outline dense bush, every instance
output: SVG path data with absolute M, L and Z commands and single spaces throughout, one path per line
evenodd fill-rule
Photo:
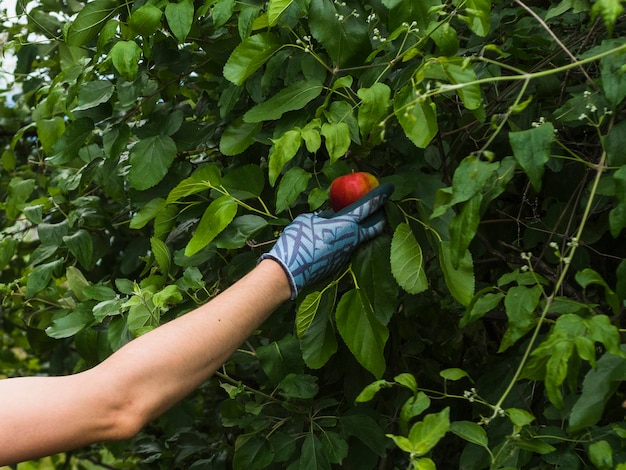
M 396 185 L 387 207 L 387 233 L 361 248 L 344 271 L 311 288 L 276 313 L 207 384 L 129 442 L 101 445 L 52 458 L 52 464 L 78 468 L 287 468 L 291 469 L 458 468 L 626 468 L 623 380 L 626 376 L 626 349 L 622 345 L 626 271 L 623 229 L 626 225 L 625 27 L 621 0 L 540 2 L 468 0 L 372 1 L 289 0 L 203 1 L 38 0 L 18 6 L 18 18 L 2 26 L 18 59 L 14 81 L 20 93 L 2 101 L 0 288 L 2 292 L 0 366 L 4 375 L 73 373 L 98 363 L 129 340 L 206 301 L 248 271 L 294 215 L 327 207 L 329 183 L 338 175 L 362 169 Z

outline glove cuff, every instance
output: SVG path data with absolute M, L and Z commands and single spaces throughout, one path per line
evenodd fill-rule
M 296 284 L 295 280 L 291 272 L 285 264 L 281 259 L 275 256 L 270 253 L 265 253 L 259 257 L 257 264 L 266 259 L 270 259 L 278 263 L 286 274 L 291 292 L 290 300 L 296 300 L 298 293 L 298 288 Z

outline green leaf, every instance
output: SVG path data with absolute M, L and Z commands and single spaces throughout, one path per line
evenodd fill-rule
M 335 312 L 337 328 L 344 341 L 354 356 L 360 364 L 377 378 L 381 377 L 384 372 L 386 365 L 383 352 L 390 332 L 380 321 L 367 303 L 364 303 L 361 293 L 356 289 L 352 289 L 342 296 Z
M 380 390 L 386 388 L 390 388 L 394 384 L 383 379 L 379 379 L 367 385 L 358 395 L 355 400 L 356 403 L 362 403 L 366 402 L 371 401 Z
M 161 198 L 155 198 L 150 201 L 145 205 L 134 215 L 129 224 L 129 228 L 134 229 L 140 229 L 142 228 L 153 219 L 164 209 L 166 205 L 166 201 Z
M 568 366 L 570 359 L 574 351 L 574 343 L 570 341 L 559 341 L 553 345 L 551 354 L 546 364 L 546 374 L 545 378 L 546 394 L 551 403 L 560 410 L 565 406 L 560 388 L 567 376 Z
M 253 107 L 243 115 L 244 122 L 251 123 L 255 123 L 273 120 L 277 120 L 285 113 L 289 111 L 299 110 L 303 108 L 310 102 L 319 96 L 324 88 L 323 84 L 317 80 L 307 80 L 294 83 L 278 92 L 267 100 Z
M 287 171 L 281 180 L 281 181 L 276 192 L 276 213 L 278 214 L 285 210 L 289 209 L 301 194 L 307 189 L 308 183 L 312 176 L 312 174 L 303 169 L 298 167 L 294 167 Z
M 588 453 L 591 463 L 599 470 L 611 470 L 614 468 L 613 463 L 613 450 L 610 444 L 604 440 L 600 440 L 589 445 L 588 449 Z
M 267 10 L 268 20 L 268 24 L 271 28 L 276 25 L 280 17 L 288 7 L 292 4 L 293 0 L 269 0 L 269 4 Z
M 229 196 L 223 196 L 214 200 L 205 211 L 198 225 L 194 234 L 185 249 L 185 256 L 190 257 L 205 247 L 223 230 L 229 225 L 236 215 L 238 206 L 236 201 Z
M 163 14 L 162 10 L 154 5 L 150 4 L 144 4 L 136 10 L 132 12 L 128 21 L 128 24 L 132 30 L 145 37 L 149 36 L 156 32 L 161 25 L 161 18 Z
M 306 434 L 301 450 L 299 470 L 331 470 L 331 465 L 320 439 L 313 433 L 310 432 Z
M 399 384 L 411 390 L 412 392 L 417 393 L 418 389 L 417 385 L 417 381 L 414 375 L 409 373 L 403 373 L 394 377 L 394 381 Z
M 110 99 L 114 92 L 114 88 L 111 82 L 107 80 L 94 80 L 86 83 L 80 90 L 78 98 L 78 105 L 72 110 L 75 111 L 89 109 L 106 102 Z
M 382 429 L 377 421 L 370 416 L 363 414 L 354 414 L 357 409 L 353 409 L 339 416 L 340 423 L 345 431 L 349 436 L 353 436 L 364 444 L 370 449 L 378 455 L 382 457 L 386 455 L 387 451 L 387 443 Z
M 132 81 L 136 78 L 139 68 L 139 63 L 141 55 L 141 49 L 135 41 L 128 41 L 123 40 L 116 42 L 109 53 L 109 55 L 116 70 L 119 72 L 122 77 L 128 81 Z
M 606 404 L 613 395 L 620 383 L 626 380 L 626 358 L 609 353 L 605 353 L 597 362 L 597 368 L 588 371 L 582 383 L 582 392 L 579 398 L 572 408 L 569 418 L 568 432 L 576 432 L 596 424 L 602 417 Z M 626 346 L 621 346 L 622 352 L 626 352 Z
M 38 138 L 41 143 L 45 154 L 50 156 L 54 145 L 62 136 L 66 128 L 64 119 L 60 117 L 56 117 L 49 119 L 36 119 L 36 125 Z
M 177 285 L 169 285 L 159 291 L 155 293 L 152 297 L 152 302 L 156 308 L 165 308 L 169 305 L 174 305 L 180 303 L 182 300 L 182 294 L 179 289 Z
M 615 238 L 617 238 L 624 227 L 626 227 L 626 164 L 613 173 L 613 177 L 615 188 L 615 194 L 618 202 L 616 206 L 612 208 L 609 214 L 609 223 L 611 235 Z
M 507 292 L 504 301 L 505 310 L 509 321 L 507 329 L 500 345 L 499 352 L 503 352 L 532 329 L 536 323 L 537 317 L 535 312 L 538 306 L 543 291 L 540 286 L 536 285 L 531 287 L 519 286 L 513 286 Z
M 124 301 L 120 299 L 111 299 L 109 300 L 101 301 L 93 307 L 92 311 L 93 317 L 97 323 L 101 323 L 105 318 L 121 314 Z
M 413 453 L 417 456 L 422 456 L 429 452 L 444 436 L 448 431 L 450 427 L 449 414 L 449 407 L 445 407 L 441 412 L 426 415 L 423 421 L 414 424 L 411 429 L 408 436 L 413 448 Z
M 233 13 L 236 2 L 235 0 L 219 0 L 216 2 L 211 2 L 214 3 L 211 13 L 213 20 L 214 26 L 216 29 L 224 25 L 229 20 Z
M 254 433 L 252 434 L 243 434 L 238 436 L 235 443 L 235 448 L 233 460 L 233 470 L 262 470 L 268 467 L 272 462 L 274 457 L 274 453 L 268 441 L 259 434 Z
M 450 431 L 465 440 L 469 442 L 488 449 L 488 439 L 486 431 L 483 427 L 476 423 L 468 421 L 456 421 L 451 423 L 450 427 Z
M 456 92 L 466 109 L 475 110 L 479 108 L 482 104 L 482 96 L 480 90 L 480 85 L 470 83 L 478 80 L 474 71 L 470 66 L 470 62 L 465 62 L 462 60 L 441 60 L 441 65 L 450 83 L 456 85 L 462 85 Z M 487 19 L 490 17 L 487 14 Z
M 624 12 L 621 0 L 597 0 L 593 5 L 591 9 L 591 21 L 595 20 L 599 16 L 601 16 L 610 34 L 612 33 L 616 20 Z
M 388 116 L 391 103 L 391 89 L 386 85 L 378 82 L 369 88 L 361 88 L 357 91 L 357 95 L 361 101 L 358 110 L 357 118 L 361 136 L 365 141 L 369 141 L 373 145 L 382 143 L 384 128 L 381 126 Z
M 536 439 L 518 438 L 513 441 L 515 445 L 521 449 L 528 451 L 532 453 L 536 453 L 542 455 L 548 454 L 556 451 L 556 448 L 549 444 L 543 441 L 538 438 Z
M 511 421 L 515 426 L 522 427 L 528 425 L 533 422 L 535 418 L 532 414 L 525 410 L 516 408 L 509 408 L 505 410 L 505 411 Z
M 68 45 L 78 47 L 87 45 L 91 40 L 95 38 L 108 19 L 113 16 L 119 5 L 118 0 L 96 0 L 86 4 L 78 13 L 75 19 L 71 22 L 67 32 L 66 40 Z
M 417 294 L 424 291 L 428 288 L 428 282 L 424 271 L 422 250 L 413 233 L 408 223 L 403 223 L 397 226 L 392 239 L 390 257 L 391 270 L 394 277 L 400 286 L 407 292 L 411 294 Z
M 394 98 L 394 113 L 406 135 L 418 148 L 426 148 L 438 131 L 438 127 L 436 115 L 431 100 L 417 95 L 417 92 L 414 87 L 409 85 L 401 89 Z
M 288 130 L 280 138 L 271 140 L 273 144 L 270 150 L 269 161 L 269 182 L 273 187 L 283 168 L 288 162 L 294 158 L 299 149 L 302 142 L 301 133 L 297 130 Z
M 363 246 L 356 252 L 352 259 L 352 267 L 362 300 L 368 304 L 382 324 L 387 325 L 397 309 L 398 286 L 393 277 L 390 266 L 390 238 L 386 235 L 380 235 Z
M 264 228 L 268 226 L 267 220 L 262 217 L 252 214 L 246 214 L 235 218 L 215 239 L 215 243 L 218 248 L 231 249 L 236 249 L 245 246 L 248 241 Z
M 452 267 L 458 269 L 461 257 L 465 254 L 468 249 L 470 244 L 477 232 L 480 221 L 480 214 L 482 199 L 482 194 L 478 193 L 471 198 L 464 204 L 461 210 L 449 224 Z
M 462 329 L 469 324 L 482 318 L 485 314 L 494 310 L 505 296 L 504 292 L 497 292 L 493 293 L 489 292 L 481 296 L 470 304 L 470 305 L 466 310 L 459 324 Z
M 491 3 L 489 0 L 465 0 L 462 2 L 456 0 L 454 4 L 461 4 L 464 8 L 460 17 L 461 19 L 465 21 L 473 32 L 479 36 L 484 37 L 487 35 L 490 29 Z
M 458 268 L 454 268 L 452 261 L 451 250 L 449 242 L 443 241 L 439 247 L 439 263 L 444 275 L 447 286 L 452 296 L 462 305 L 467 307 L 470 303 L 474 294 L 474 272 L 472 256 L 468 250 L 460 259 Z
M 431 406 L 431 399 L 423 392 L 418 392 L 406 400 L 400 411 L 400 431 L 405 434 L 408 432 L 408 427 L 411 420 L 421 414 Z
M 131 148 L 129 160 L 131 165 L 128 176 L 130 184 L 137 190 L 145 190 L 151 188 L 161 181 L 166 174 L 176 155 L 176 144 L 172 138 L 166 135 L 158 135 L 145 138 L 141 140 Z
M 87 231 L 83 229 L 79 229 L 73 234 L 63 237 L 63 241 L 67 246 L 69 250 L 76 258 L 83 268 L 88 269 L 92 268 L 93 258 L 93 242 L 91 237 Z
M 224 174 L 221 180 L 221 183 L 231 196 L 239 200 L 255 199 L 261 197 L 265 184 L 265 177 L 262 169 L 259 165 L 253 164 L 249 164 L 233 169 Z
M 93 322 L 93 317 L 90 310 L 82 308 L 78 308 L 70 312 L 62 311 L 54 315 L 50 326 L 46 328 L 46 334 L 52 338 L 59 339 L 71 337 L 88 326 Z
M 78 155 L 79 151 L 83 146 L 85 142 L 92 134 L 94 127 L 93 121 L 89 118 L 85 117 L 76 120 L 72 122 L 66 127 L 65 131 L 58 141 L 53 145 L 50 151 L 51 155 L 50 162 L 57 165 L 61 165 L 66 164 L 74 159 Z
M 316 396 L 319 389 L 317 383 L 317 377 L 306 374 L 298 374 L 290 373 L 280 382 L 279 386 L 280 394 L 288 399 L 310 399 Z
M 459 380 L 465 377 L 469 377 L 466 371 L 459 368 L 448 368 L 440 371 L 439 375 L 446 380 L 455 381 Z
M 229 124 L 224 131 L 220 139 L 220 150 L 224 155 L 231 156 L 238 155 L 242 153 L 255 142 L 255 138 L 256 136 L 262 128 L 262 123 L 245 123 L 241 117 Z
M 280 47 L 282 43 L 278 37 L 270 33 L 260 33 L 249 37 L 237 46 L 226 62 L 223 72 L 224 77 L 233 83 L 239 85 L 243 84 L 246 79 L 262 66 Z
M 190 32 L 194 17 L 194 3 L 190 0 L 180 0 L 176 3 L 172 2 L 167 3 L 165 10 L 165 15 L 170 29 L 180 44 L 185 42 L 187 36 Z
M 171 254 L 169 249 L 167 245 L 162 240 L 152 237 L 150 240 L 151 249 L 161 273 L 166 276 L 169 274 L 171 262 Z
M 585 289 L 590 285 L 599 285 L 604 288 L 605 295 L 605 299 L 615 314 L 619 313 L 620 305 L 620 300 L 613 290 L 611 289 L 598 272 L 590 268 L 584 268 L 584 269 L 576 273 L 575 279 Z
M 31 298 L 45 288 L 48 284 L 54 272 L 60 269 L 63 265 L 63 261 L 59 259 L 36 267 L 35 267 L 28 276 L 26 287 L 26 299 Z
M 600 74 L 602 86 L 604 94 L 609 102 L 611 109 L 616 109 L 626 96 L 626 77 L 624 73 L 624 54 L 623 50 L 619 53 L 612 54 L 604 57 L 600 60 Z M 603 41 L 602 46 L 618 47 L 624 45 L 624 37 L 609 41 Z M 619 6 L 622 13 L 624 8 Z M 600 0 L 594 6 L 598 4 L 603 2 Z
M 330 0 L 316 0 L 309 5 L 309 26 L 313 37 L 325 48 L 335 67 L 339 68 L 362 63 L 370 48 L 367 23 L 360 18 L 338 10 L 336 4 Z M 359 7 L 357 11 L 364 17 L 366 13 Z M 341 20 L 340 14 L 344 14 Z M 358 3 L 351 6 L 358 6 Z
M 219 168 L 213 164 L 209 164 L 198 169 L 189 177 L 183 180 L 169 192 L 166 202 L 167 204 L 171 204 L 191 195 L 221 186 L 221 177 Z
M 527 130 L 509 133 L 509 141 L 516 159 L 528 176 L 531 183 L 537 192 L 541 190 L 544 167 L 549 160 L 551 155 L 551 146 L 554 139 L 554 126 L 550 123 L 545 123 L 541 125 Z
M 321 127 L 321 134 L 325 139 L 325 146 L 330 158 L 331 163 L 335 162 L 346 154 L 351 144 L 350 129 L 347 123 L 343 122 L 336 123 L 324 123 Z

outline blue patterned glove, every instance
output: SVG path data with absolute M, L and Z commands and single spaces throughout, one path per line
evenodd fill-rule
M 262 255 L 260 259 L 272 259 L 279 263 L 287 275 L 291 289 L 291 299 L 295 300 L 301 288 L 334 272 L 347 262 L 353 250 L 362 242 L 370 239 L 382 232 L 385 222 L 385 217 L 382 208 L 385 200 L 393 191 L 393 184 L 386 183 L 378 186 L 356 202 L 336 213 L 329 211 L 299 215 L 285 229 L 270 252 Z

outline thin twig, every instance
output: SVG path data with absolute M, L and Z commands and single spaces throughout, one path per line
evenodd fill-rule
M 544 20 L 539 17 L 536 13 L 520 0 L 515 0 L 513 1 L 525 10 L 538 21 L 538 22 L 548 33 L 567 55 L 571 60 L 573 64 L 579 62 L 578 60 L 571 52 L 562 42 L 545 22 Z M 594 90 L 598 91 L 597 85 L 595 83 L 587 73 L 585 69 L 580 65 L 580 69 L 583 74 L 589 82 L 594 89 Z

